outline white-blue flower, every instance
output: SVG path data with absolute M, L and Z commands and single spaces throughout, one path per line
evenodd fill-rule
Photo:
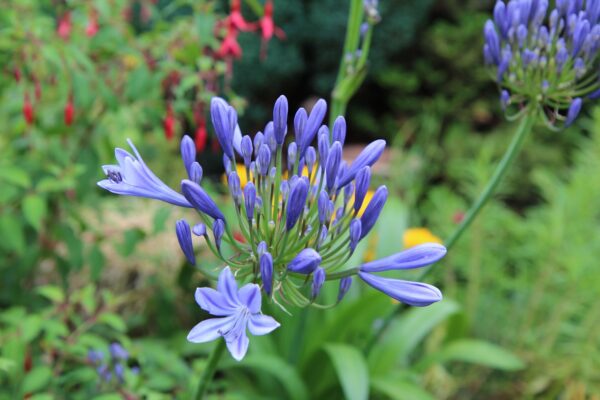
M 213 318 L 205 320 L 196 325 L 188 334 L 187 340 L 194 343 L 205 343 L 223 337 L 229 351 L 234 358 L 239 361 L 244 357 L 248 349 L 249 341 L 246 332 L 246 328 L 255 336 L 268 334 L 281 325 L 271 317 L 261 313 L 261 295 L 259 286 L 255 284 L 247 284 L 239 289 L 230 268 L 226 266 L 220 274 L 217 283 L 217 290 L 210 288 L 197 288 L 195 296 L 196 301 L 200 307 L 209 313 L 222 318 Z

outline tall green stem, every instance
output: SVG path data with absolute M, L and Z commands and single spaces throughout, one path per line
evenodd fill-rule
M 479 197 L 471 207 L 460 224 L 444 244 L 448 250 L 455 244 L 464 232 L 471 224 L 483 207 L 494 193 L 499 183 L 501 182 L 509 167 L 520 150 L 525 138 L 532 129 L 537 117 L 537 107 L 532 104 L 529 112 L 525 114 L 508 148 L 493 174 L 487 185 Z
M 216 345 L 210 355 L 208 361 L 207 365 L 203 372 L 199 382 L 198 387 L 194 399 L 199 400 L 203 399 L 206 391 L 213 377 L 218 363 L 221 357 L 226 346 L 226 343 L 224 339 L 220 339 Z
M 475 218 L 495 192 L 496 188 L 503 178 L 512 163 L 519 152 L 526 137 L 532 129 L 536 121 L 537 115 L 537 105 L 530 103 L 530 109 L 524 116 L 518 127 L 516 132 L 510 144 L 483 191 L 470 208 L 462 222 L 450 236 L 445 243 L 447 249 L 451 249 L 464 232 L 471 224 Z M 369 354 L 372 348 L 386 330 L 393 319 L 409 306 L 402 303 L 386 316 L 383 322 L 373 334 L 365 347 L 365 354 Z M 424 270 L 417 279 L 418 282 L 422 280 L 432 271 L 431 267 Z

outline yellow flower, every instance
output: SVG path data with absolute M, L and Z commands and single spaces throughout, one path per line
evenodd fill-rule
M 442 245 L 443 241 L 426 228 L 420 227 L 410 228 L 406 229 L 403 235 L 403 244 L 405 249 L 413 247 L 421 244 L 428 243 L 438 243 Z
M 242 188 L 243 189 L 248 182 L 246 173 L 246 169 L 244 165 L 244 164 L 237 163 L 236 166 L 236 170 L 238 177 L 239 175 L 241 189 Z M 223 173 L 222 180 L 223 184 L 227 185 L 227 175 Z M 250 177 L 252 178 L 251 174 Z

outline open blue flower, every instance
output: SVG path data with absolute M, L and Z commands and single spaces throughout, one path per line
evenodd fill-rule
M 99 186 L 115 194 L 125 195 L 155 199 L 164 201 L 179 206 L 192 208 L 192 205 L 186 200 L 184 196 L 170 188 L 155 175 L 145 163 L 132 142 L 128 139 L 128 143 L 136 156 L 134 156 L 125 150 L 118 148 L 115 149 L 115 156 L 119 165 L 106 165 L 102 167 L 107 178 L 97 183 Z
M 189 333 L 187 339 L 194 343 L 205 343 L 223 337 L 230 353 L 238 361 L 244 358 L 248 348 L 249 340 L 246 334 L 246 328 L 254 335 L 266 335 L 281 325 L 271 317 L 261 313 L 261 295 L 259 286 L 255 284 L 246 284 L 238 290 L 237 284 L 230 268 L 226 266 L 220 274 L 217 283 L 217 290 L 210 288 L 197 288 L 195 296 L 196 301 L 200 307 L 209 313 L 222 318 L 213 318 L 205 320 L 196 325 Z

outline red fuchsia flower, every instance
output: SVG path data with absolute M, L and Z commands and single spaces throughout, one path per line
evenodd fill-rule
M 268 42 L 272 39 L 273 35 L 277 36 L 281 40 L 285 39 L 285 33 L 283 30 L 276 26 L 273 20 L 273 4 L 272 0 L 267 0 L 264 7 L 264 16 L 260 19 L 259 24 L 261 32 L 262 41 L 261 52 L 261 58 L 266 57 L 266 54 Z
M 96 10 L 92 9 L 89 15 L 89 17 L 87 25 L 85 29 L 85 32 L 88 37 L 94 37 L 97 33 L 99 29 L 98 20 L 98 14 Z
M 227 18 L 230 25 L 235 29 L 239 31 L 249 31 L 254 30 L 256 25 L 252 23 L 247 22 L 244 18 L 241 11 L 241 4 L 240 0 L 231 0 L 230 14 Z
M 234 27 L 232 22 L 228 20 L 227 25 L 227 34 L 222 43 L 216 54 L 220 58 L 225 58 L 229 57 L 237 59 L 241 58 L 242 54 L 242 49 L 238 42 L 237 38 L 238 34 L 238 30 Z
M 63 40 L 67 40 L 69 39 L 72 27 L 71 20 L 71 14 L 70 12 L 66 12 L 60 19 L 58 23 L 57 32 L 57 33 Z
M 23 105 L 22 109 L 23 115 L 28 125 L 29 125 L 33 124 L 34 120 L 34 110 L 32 105 L 30 101 L 29 94 L 25 92 Z
M 171 104 L 167 104 L 167 111 L 166 116 L 163 122 L 163 124 L 165 136 L 167 140 L 171 140 L 173 138 L 174 134 L 175 122 L 175 118 Z
M 205 123 L 203 123 L 197 127 L 195 134 L 195 141 L 196 149 L 198 152 L 202 152 L 206 148 L 207 138 L 207 133 Z
M 74 108 L 73 98 L 73 94 L 71 93 L 70 92 L 69 97 L 64 109 L 64 121 L 67 126 L 71 126 L 73 122 L 74 118 L 75 109 Z

